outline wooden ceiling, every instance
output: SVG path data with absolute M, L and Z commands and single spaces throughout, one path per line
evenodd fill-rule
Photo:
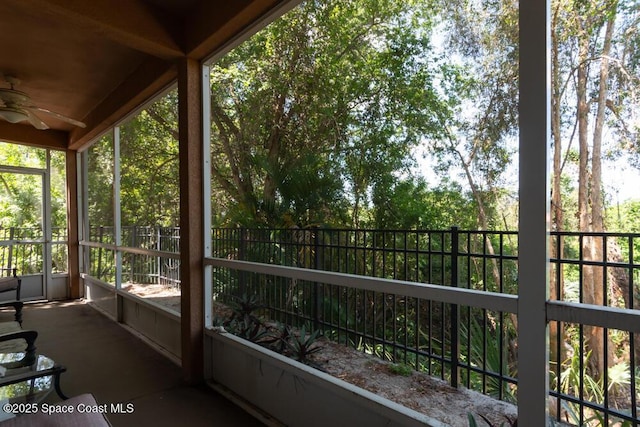
M 20 82 L 16 88 L 28 94 L 35 105 L 84 122 L 88 125 L 83 129 L 45 115 L 40 116 L 51 129 L 37 130 L 28 124 L 13 124 L 0 120 L 0 140 L 64 149 L 77 149 L 85 145 L 177 78 L 177 63 L 184 57 L 202 60 L 226 45 L 297 2 L 286 0 L 0 0 L 0 73 L 16 77 Z M 6 83 L 0 81 L 0 87 L 8 87 Z

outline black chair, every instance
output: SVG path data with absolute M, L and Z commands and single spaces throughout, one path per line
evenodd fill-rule
M 14 369 L 22 367 L 29 367 L 33 365 L 36 360 L 36 349 L 35 342 L 38 335 L 36 331 L 32 330 L 18 330 L 20 331 L 9 332 L 0 334 L 0 353 L 24 353 L 22 358 L 3 363 L 0 364 L 3 368 L 7 368 Z M 0 387 L 4 385 L 0 375 Z
M 0 277 L 0 294 L 8 292 L 15 292 L 15 300 L 12 300 L 0 303 L 0 307 L 13 307 L 15 311 L 14 317 L 16 322 L 22 325 L 22 313 L 23 303 L 21 300 L 21 280 L 17 275 L 17 268 L 12 268 L 10 269 L 2 269 L 10 272 L 11 275 L 7 277 Z

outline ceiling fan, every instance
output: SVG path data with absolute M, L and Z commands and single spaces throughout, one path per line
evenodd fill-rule
M 12 123 L 17 123 L 27 121 L 36 128 L 42 130 L 50 128 L 36 113 L 49 115 L 63 121 L 82 128 L 87 126 L 83 123 L 55 112 L 34 105 L 29 96 L 25 93 L 14 88 L 21 82 L 17 78 L 0 73 L 0 81 L 4 80 L 8 84 L 8 88 L 0 88 L 0 118 Z

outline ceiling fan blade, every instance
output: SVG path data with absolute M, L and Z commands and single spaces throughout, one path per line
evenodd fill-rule
M 25 106 L 24 108 L 31 110 L 35 110 L 52 116 L 58 119 L 79 127 L 84 128 L 87 126 L 84 123 L 65 116 L 61 114 L 36 106 Z
M 24 110 L 27 112 L 28 117 L 28 121 L 36 128 L 40 130 L 44 130 L 49 129 L 49 127 L 29 109 Z

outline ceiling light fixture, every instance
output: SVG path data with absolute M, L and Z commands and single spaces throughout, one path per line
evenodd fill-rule
M 17 108 L 8 107 L 0 107 L 0 118 L 1 118 L 11 123 L 17 123 L 23 121 L 28 120 L 28 114 L 24 110 Z

